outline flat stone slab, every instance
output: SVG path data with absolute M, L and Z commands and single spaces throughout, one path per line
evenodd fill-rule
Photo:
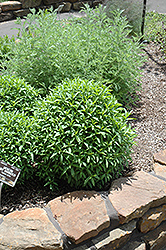
M 154 250 L 159 250 L 165 247 L 166 247 L 166 221 L 164 222 L 158 227 L 154 230 L 149 232 L 144 236 L 142 238 L 145 242 L 148 247 L 150 247 L 147 249 Z
M 137 228 L 143 233 L 147 233 L 149 231 L 154 229 L 160 225 L 162 221 L 166 220 L 166 204 L 159 207 L 150 209 L 149 211 L 145 213 L 139 221 L 138 224 Z
M 32 12 L 28 9 L 22 9 L 20 10 L 13 11 L 14 15 L 17 17 L 22 17 L 27 15 Z
M 130 177 L 123 177 L 118 179 L 114 181 L 109 191 L 109 198 L 112 204 L 119 214 L 120 224 L 126 223 L 132 219 L 141 217 L 143 214 L 149 210 L 149 208 L 156 207 L 166 203 L 166 182 L 158 178 L 147 173 L 142 171 L 138 171 Z
M 0 6 L 3 12 L 13 10 L 17 10 L 21 9 L 22 5 L 19 1 L 8 1 L 0 3 Z
M 165 178 L 166 178 L 166 165 L 161 164 L 157 162 L 156 161 L 153 165 L 154 171 L 156 174 L 157 175 L 161 176 Z
M 130 238 L 132 233 L 136 227 L 136 220 L 133 220 L 128 223 L 123 225 L 109 232 L 104 233 L 104 234 L 99 237 L 95 238 L 97 239 L 92 239 L 92 241 L 94 244 L 97 250 L 100 249 L 116 249 L 124 245 Z
M 95 236 L 101 231 L 106 228 L 110 226 L 110 220 L 107 214 L 107 211 L 104 200 L 101 197 L 99 193 L 92 191 L 76 191 L 57 198 L 49 202 L 47 206 L 50 208 L 54 217 L 58 222 L 61 228 L 65 234 L 69 237 L 71 241 L 77 244 L 85 240 Z
M 55 228 L 49 220 L 46 213 L 44 209 L 38 208 L 31 208 L 26 210 L 18 211 L 13 212 L 5 216 L 1 225 L 0 226 L 0 249 L 3 250 L 10 249 L 14 250 L 21 249 L 21 250 L 28 249 L 58 250 L 62 250 L 61 241 L 61 235 Z
M 155 162 L 160 162 L 158 163 L 165 164 L 166 166 L 166 149 L 164 150 L 163 150 L 157 153 L 155 153 L 153 157 Z

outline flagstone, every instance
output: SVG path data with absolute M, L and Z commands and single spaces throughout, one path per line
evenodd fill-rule
M 138 224 L 137 228 L 143 233 L 147 233 L 149 231 L 154 229 L 160 225 L 162 221 L 166 220 L 166 205 L 162 205 L 162 206 L 155 208 L 150 209 L 149 211 L 145 213 L 139 221 Z
M 157 162 L 156 161 L 153 165 L 154 171 L 156 174 L 157 175 L 161 176 L 165 178 L 166 178 L 166 165 L 161 164 Z
M 154 154 L 153 158 L 155 159 L 153 160 L 162 164 L 165 164 L 166 166 L 166 149 L 164 150 L 163 150 L 159 152 Z
M 92 241 L 95 245 L 96 249 L 116 249 L 124 245 L 130 238 L 132 233 L 136 227 L 136 220 L 133 220 L 128 223 L 123 225 L 122 225 L 115 229 L 109 232 L 104 233 L 104 234 L 99 237 L 95 238 L 97 239 L 92 239 Z
M 7 1 L 0 3 L 0 6 L 3 12 L 7 11 L 16 10 L 17 10 L 21 9 L 22 5 L 19 1 Z
M 43 209 L 39 208 L 31 208 L 26 210 L 18 211 L 13 212 L 5 216 L 1 225 L 0 226 L 0 249 L 3 250 L 10 249 L 14 250 L 21 249 L 21 250 L 28 249 L 36 249 L 51 250 L 49 249 L 56 250 L 62 250 L 61 241 L 61 235 L 55 228 L 49 220 L 46 213 Z
M 126 223 L 132 219 L 141 217 L 144 213 L 148 211 L 149 208 L 156 207 L 166 203 L 166 181 L 162 180 L 143 171 L 139 171 L 134 174 L 130 177 L 123 177 L 118 179 L 114 181 L 109 191 L 109 198 L 112 204 L 119 214 L 120 224 Z
M 76 191 L 57 198 L 49 202 L 47 206 L 51 209 L 53 215 L 57 220 L 61 228 L 65 234 L 69 237 L 71 241 L 77 244 L 85 240 L 95 236 L 101 231 L 106 228 L 110 226 L 110 220 L 107 214 L 107 211 L 104 200 L 101 197 L 99 193 L 92 191 Z

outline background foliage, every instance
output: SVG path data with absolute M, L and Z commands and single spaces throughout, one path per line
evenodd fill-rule
M 27 20 L 20 29 L 21 35 L 19 43 L 12 42 L 12 48 L 13 56 L 9 61 L 4 64 L 5 68 L 9 74 L 15 74 L 24 79 L 36 88 L 40 88 L 41 93 L 45 96 L 54 87 L 66 79 L 73 79 L 77 77 L 84 79 L 94 80 L 109 85 L 117 99 L 121 102 L 128 102 L 132 100 L 130 97 L 139 89 L 139 80 L 140 72 L 139 68 L 142 64 L 143 59 L 140 53 L 140 46 L 137 41 L 129 38 L 130 31 L 126 17 L 123 17 L 119 11 L 115 11 L 113 15 L 113 19 L 108 18 L 105 12 L 105 8 L 101 8 L 95 10 L 91 9 L 87 6 L 86 12 L 87 18 L 74 19 L 70 20 L 57 21 L 56 13 L 46 13 L 40 10 L 38 14 L 33 14 L 28 16 Z M 28 23 L 28 31 L 26 29 Z

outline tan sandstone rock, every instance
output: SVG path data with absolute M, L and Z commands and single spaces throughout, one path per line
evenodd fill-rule
M 0 249 L 3 250 L 10 249 L 14 250 L 21 249 L 21 250 L 28 249 L 58 250 L 62 250 L 61 243 L 60 245 L 61 239 L 61 235 L 55 228 L 49 220 L 46 213 L 43 209 L 39 208 L 31 208 L 26 210 L 13 212 L 5 216 L 1 225 L 0 226 Z
M 160 225 L 162 221 L 166 220 L 166 205 L 162 205 L 162 206 L 155 208 L 150 209 L 150 210 L 143 215 L 140 219 L 138 223 L 138 229 L 143 233 L 147 233 L 149 231 L 154 229 Z
M 162 250 L 165 246 L 166 248 L 166 221 L 162 223 L 159 227 L 154 230 L 149 232 L 144 236 L 142 238 L 145 242 L 148 247 L 147 249 L 154 250 Z
M 0 7 L 2 10 L 4 12 L 12 10 L 13 12 L 13 10 L 17 10 L 21 9 L 22 5 L 19 1 L 8 1 L 0 3 Z
M 20 9 L 22 10 L 13 11 L 14 15 L 17 17 L 22 17 L 26 16 L 30 13 L 31 13 L 29 9 Z
M 122 225 L 115 229 L 109 232 L 105 233 L 99 237 L 95 238 L 97 239 L 92 239 L 92 241 L 97 249 L 116 249 L 122 246 L 129 240 L 132 233 L 136 227 L 136 221 L 134 220 L 126 224 Z
M 153 165 L 154 170 L 156 174 L 157 175 L 161 176 L 165 178 L 166 178 L 166 165 L 161 164 L 157 162 L 156 161 Z
M 156 207 L 166 203 L 166 182 L 143 171 L 139 171 L 134 174 L 130 177 L 123 177 L 116 180 L 113 183 L 110 190 L 109 198 L 119 215 L 120 222 L 121 224 L 126 223 L 131 220 L 135 218 L 139 218 L 152 207 Z
M 162 164 L 165 164 L 166 166 L 166 149 L 164 150 L 163 150 L 157 153 L 155 153 L 153 157 L 154 157 L 154 161 L 158 162 Z
M 57 220 L 61 228 L 64 232 L 71 240 L 73 242 L 77 244 L 85 240 L 95 236 L 101 231 L 109 226 L 110 222 L 104 200 L 101 197 L 97 192 L 89 191 L 77 191 L 75 192 L 69 193 L 61 197 L 59 197 L 49 202 L 47 206 L 51 209 L 53 215 Z

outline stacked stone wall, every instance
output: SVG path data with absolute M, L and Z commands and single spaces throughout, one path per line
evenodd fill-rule
M 80 11 L 84 4 L 89 4 L 91 8 L 92 7 L 98 6 L 103 1 L 101 0 L 88 0 L 90 1 L 82 0 L 84 1 L 78 0 L 68 0 L 64 1 L 60 0 L 22 0 L 18 1 L 9 1 L 1 3 L 0 4 L 0 22 L 16 19 L 18 17 L 23 17 L 30 13 L 30 8 L 35 8 L 37 12 L 40 8 L 43 9 L 47 9 L 51 7 L 52 5 L 53 9 L 59 10 L 56 12 L 60 13 L 74 11 Z
M 52 200 L 43 208 L 31 208 L 20 211 L 15 211 L 4 216 L 0 214 L 0 249 L 4 250 L 8 249 L 15 250 L 19 249 L 24 250 L 30 249 L 51 250 L 140 250 L 166 250 L 166 149 L 154 155 L 154 170 L 156 163 L 161 164 L 160 169 L 157 165 L 157 173 L 148 173 L 141 171 L 136 172 L 130 176 L 122 177 L 114 181 L 108 192 L 84 191 L 76 191 L 63 195 Z

